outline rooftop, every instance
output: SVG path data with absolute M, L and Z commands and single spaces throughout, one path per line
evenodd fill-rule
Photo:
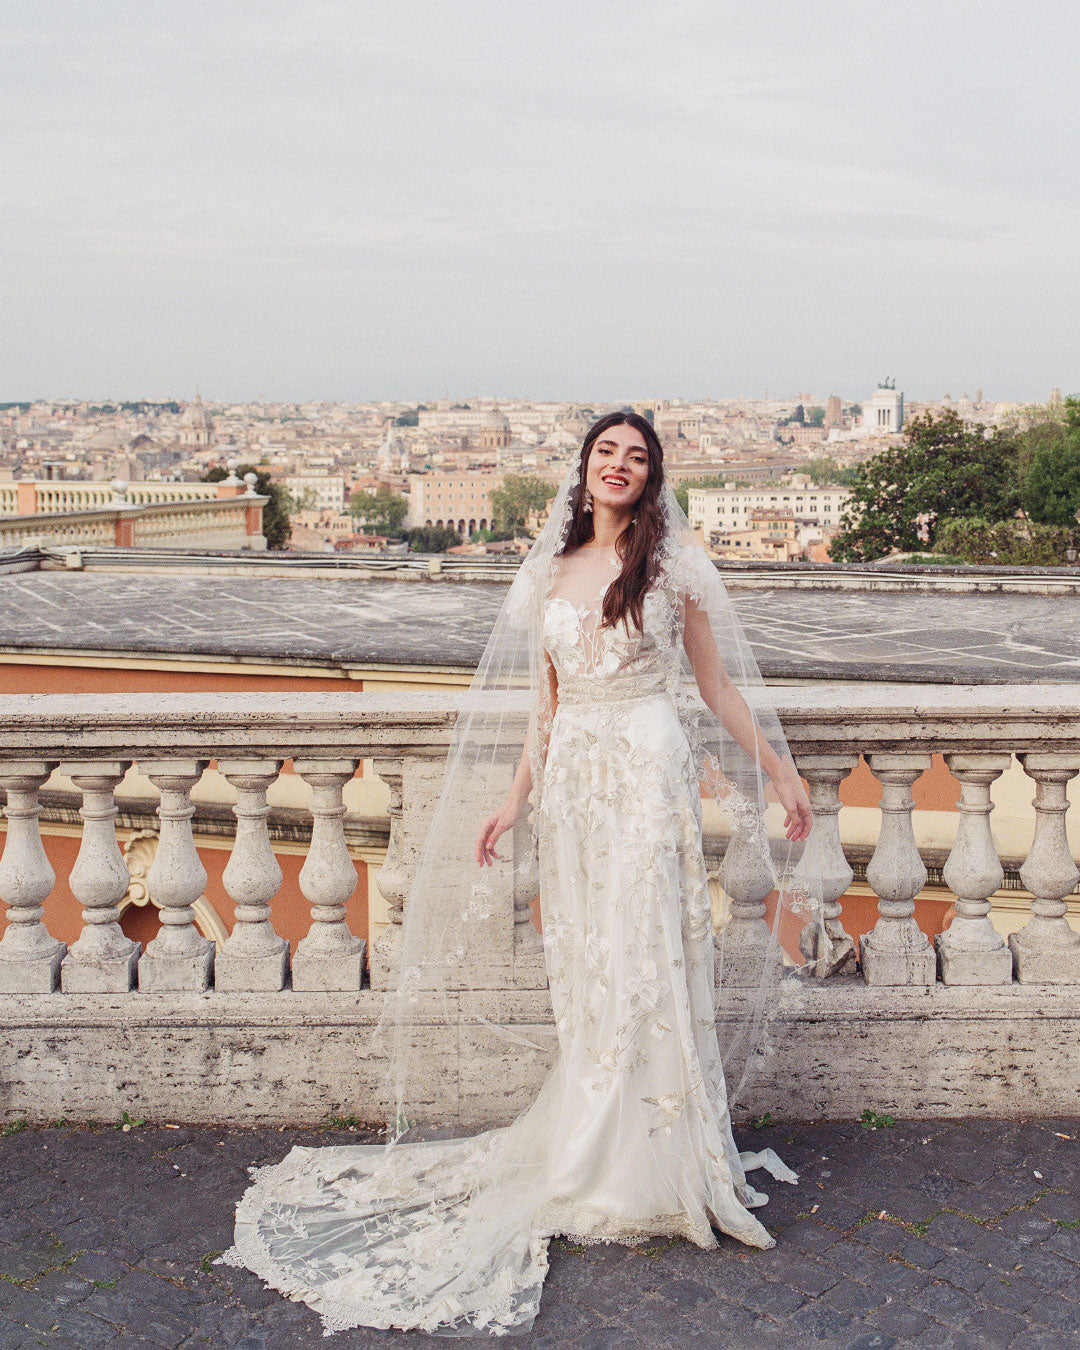
M 29 570 L 0 577 L 0 652 L 123 652 L 212 659 L 241 658 L 343 666 L 382 665 L 471 669 L 476 665 L 505 592 L 510 571 L 495 580 L 455 580 L 417 575 L 409 580 L 358 572 L 337 577 L 266 573 L 265 560 L 220 571 L 162 568 L 138 572 Z M 765 678 L 777 680 L 857 680 L 952 683 L 1080 682 L 1080 606 L 1074 597 L 1017 590 L 960 593 L 948 588 L 880 590 L 842 585 L 794 585 L 780 572 L 773 585 L 761 569 L 727 574 L 732 597 Z

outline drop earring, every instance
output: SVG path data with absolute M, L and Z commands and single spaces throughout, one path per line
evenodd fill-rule
M 591 513 L 593 509 L 593 497 L 590 490 L 586 488 L 583 494 L 582 501 L 582 510 L 586 513 Z

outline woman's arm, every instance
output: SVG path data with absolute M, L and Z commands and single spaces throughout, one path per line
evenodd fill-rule
M 475 851 L 476 860 L 482 867 L 502 858 L 495 851 L 495 844 L 499 837 L 516 822 L 532 789 L 531 754 L 535 726 L 532 722 L 528 728 L 521 757 L 506 799 L 498 811 L 484 821 L 477 836 Z M 546 742 L 558 703 L 558 680 L 553 664 L 545 652 L 547 687 L 550 713 L 541 732 Z
M 718 651 L 706 610 L 689 597 L 685 604 L 683 635 L 684 645 L 702 698 L 730 735 L 773 782 L 787 814 L 786 831 L 788 839 L 806 839 L 813 823 L 809 803 L 791 758 L 781 759 L 762 733 L 745 699 L 728 674 Z

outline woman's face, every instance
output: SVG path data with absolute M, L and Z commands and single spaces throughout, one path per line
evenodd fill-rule
M 649 457 L 643 435 L 631 425 L 621 424 L 611 427 L 601 433 L 590 449 L 586 472 L 586 486 L 591 491 L 594 501 L 615 509 L 632 507 L 642 495 L 649 475 Z

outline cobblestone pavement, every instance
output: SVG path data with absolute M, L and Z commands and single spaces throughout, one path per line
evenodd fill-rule
M 745 1147 L 773 1146 L 802 1173 L 798 1187 L 770 1183 L 771 1203 L 760 1213 L 778 1241 L 768 1253 L 747 1249 L 726 1237 L 714 1252 L 663 1239 L 644 1247 L 599 1246 L 584 1250 L 556 1241 L 536 1329 L 508 1344 L 519 1350 L 569 1346 L 592 1350 L 638 1347 L 844 1347 L 855 1350 L 895 1346 L 1056 1348 L 1080 1345 L 1080 1121 L 902 1122 L 869 1130 L 856 1123 L 772 1126 L 742 1132 Z M 344 1142 L 361 1137 L 334 1130 L 59 1127 L 7 1130 L 0 1140 L 0 1348 L 37 1347 L 287 1350 L 445 1344 L 418 1334 L 357 1331 L 324 1341 L 316 1315 L 266 1289 L 248 1272 L 212 1264 L 231 1239 L 232 1212 L 250 1164 L 277 1161 L 295 1142 Z

